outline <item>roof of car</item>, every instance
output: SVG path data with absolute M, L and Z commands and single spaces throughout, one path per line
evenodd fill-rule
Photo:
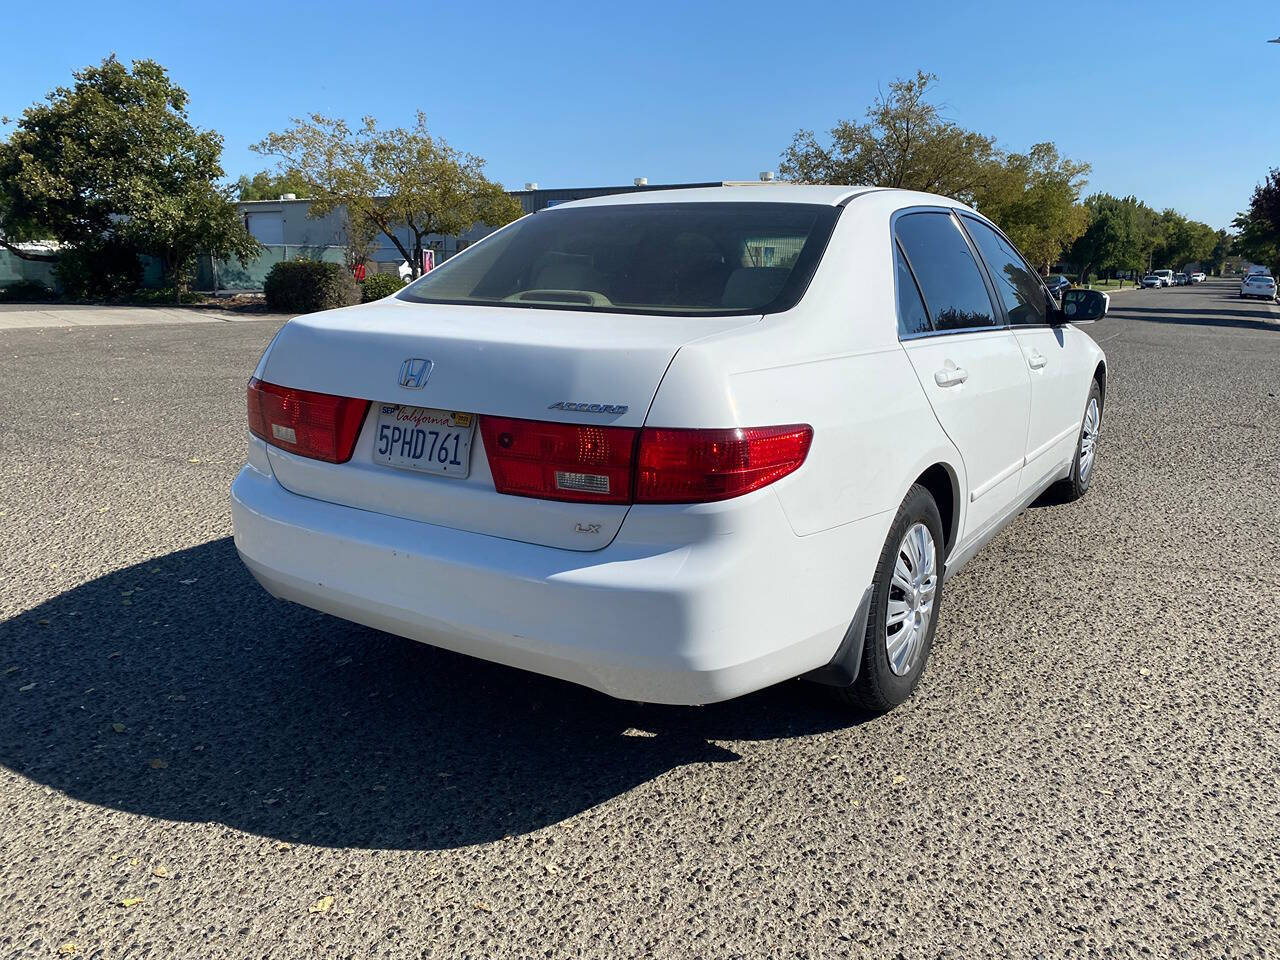
M 577 207 L 646 203 L 712 202 L 770 202 L 820 204 L 835 206 L 857 195 L 883 189 L 875 187 L 827 185 L 799 185 L 774 181 L 725 186 L 632 192 L 588 198 L 558 205 L 554 209 Z

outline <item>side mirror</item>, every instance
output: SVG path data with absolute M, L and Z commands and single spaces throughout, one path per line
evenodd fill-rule
M 1100 291 L 1073 288 L 1064 292 L 1060 311 L 1057 316 L 1059 324 L 1071 323 L 1078 324 L 1095 322 L 1105 316 L 1109 308 L 1109 295 Z

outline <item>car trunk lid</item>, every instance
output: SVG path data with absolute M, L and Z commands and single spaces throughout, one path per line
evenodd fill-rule
M 371 403 L 350 461 L 332 464 L 269 447 L 270 460 L 278 481 L 293 493 L 385 514 L 500 537 L 576 550 L 600 549 L 613 539 L 628 509 L 625 504 L 560 502 L 506 495 L 496 492 L 479 428 L 473 430 L 467 476 L 436 475 L 389 465 L 376 457 L 379 416 L 398 407 L 422 407 L 451 412 L 620 427 L 640 427 L 669 363 L 683 344 L 757 321 L 759 317 L 665 317 L 537 308 L 415 304 L 392 298 L 363 306 L 299 317 L 283 327 L 257 374 L 263 380 L 290 388 L 367 399 Z

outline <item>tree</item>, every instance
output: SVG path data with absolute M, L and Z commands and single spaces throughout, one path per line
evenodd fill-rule
M 899 79 L 890 83 L 888 95 L 880 94 L 866 112 L 866 122 L 840 120 L 830 132 L 830 145 L 822 145 L 811 131 L 799 130 L 779 161 L 783 178 L 805 183 L 863 184 L 921 190 L 970 202 L 984 185 L 992 161 L 1001 157 L 994 138 L 968 131 L 942 117 L 938 107 L 927 100 L 937 76 L 920 71 L 911 79 Z
M 1190 220 L 1173 209 L 1167 209 L 1159 215 L 1157 226 L 1159 238 L 1152 252 L 1152 261 L 1164 267 L 1179 269 L 1188 263 L 1206 259 L 1212 254 L 1217 238 L 1215 231 L 1206 224 Z
M 1099 193 L 1090 196 L 1083 203 L 1089 213 L 1089 225 L 1071 247 L 1069 257 L 1077 267 L 1082 283 L 1096 270 L 1143 270 L 1156 240 L 1156 214 L 1152 209 L 1132 196 L 1118 198 L 1108 194 Z
M 9 140 L 0 147 L 0 245 L 22 256 L 14 244 L 22 240 L 51 238 L 73 245 L 91 245 L 119 241 L 161 258 L 178 295 L 194 254 L 199 250 L 220 258 L 235 256 L 245 262 L 258 248 L 237 217 L 228 189 L 220 186 L 222 139 L 216 132 L 196 129 L 187 118 L 187 92 L 172 83 L 164 67 L 150 60 L 134 60 L 131 71 L 113 56 L 74 74 L 74 86 L 54 89 L 43 103 L 27 108 Z
M 1215 241 L 1210 254 L 1207 258 L 1202 259 L 1202 267 L 1207 273 L 1219 274 L 1226 259 L 1233 253 L 1234 241 L 1233 235 L 1225 229 L 1219 229 L 1215 235 Z
M 458 235 L 480 224 L 498 227 L 522 215 L 522 208 L 501 186 L 485 178 L 483 159 L 460 152 L 427 131 L 425 114 L 419 112 L 413 128 L 379 129 L 374 118 L 366 116 L 354 130 L 343 120 L 315 114 L 307 119 L 294 119 L 292 127 L 281 133 L 272 133 L 252 148 L 257 152 L 281 158 L 281 169 L 296 171 L 306 182 L 313 199 L 309 214 L 320 217 L 344 206 L 351 223 L 372 223 L 397 249 L 418 275 L 421 267 L 424 238 L 432 234 Z M 402 227 L 411 239 L 406 243 L 398 233 Z
M 780 159 L 783 178 L 809 183 L 865 184 L 938 193 L 978 207 L 1004 230 L 1031 260 L 1045 269 L 1082 233 L 1088 221 L 1087 211 L 1079 205 L 1079 195 L 1090 166 L 1061 157 L 1053 143 L 1037 143 L 1027 154 L 1006 154 L 992 137 L 969 131 L 944 118 L 930 97 L 938 77 L 920 70 L 914 78 L 894 80 L 866 111 L 865 122 L 841 120 L 830 130 L 830 143 L 821 143 L 811 131 L 799 130 Z
M 293 193 L 299 198 L 306 198 L 308 194 L 308 186 L 304 178 L 295 171 L 288 170 L 281 172 L 261 171 L 251 176 L 241 175 L 236 182 L 235 188 L 239 201 L 277 200 L 286 194 Z
M 344 220 L 344 235 L 346 239 L 344 257 L 348 269 L 354 272 L 358 265 L 367 263 L 373 252 L 374 244 L 379 228 L 367 218 L 353 218 L 348 207 Z
M 1001 164 L 992 160 L 988 174 L 974 199 L 979 210 L 999 226 L 1028 258 L 1045 272 L 1085 230 L 1089 223 L 1089 210 L 1079 202 L 1079 194 L 1091 166 L 1060 157 L 1054 143 L 1035 144 L 1027 154 L 1009 154 Z
M 1233 226 L 1239 231 L 1235 241 L 1235 251 L 1249 260 L 1269 266 L 1273 271 L 1280 270 L 1280 169 L 1272 168 L 1262 183 L 1257 185 L 1251 197 L 1248 209 L 1237 216 L 1233 221 Z
M 247 231 L 230 197 L 230 188 L 221 188 L 200 180 L 177 184 L 168 192 L 151 192 L 139 197 L 130 215 L 119 223 L 115 231 L 128 242 L 160 259 L 167 279 L 174 289 L 175 302 L 180 302 L 182 291 L 187 287 L 197 254 L 208 253 L 215 259 L 237 258 L 243 266 L 262 249 L 260 245 Z

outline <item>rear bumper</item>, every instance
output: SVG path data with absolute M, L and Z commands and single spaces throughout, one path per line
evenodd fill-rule
M 350 508 L 289 493 L 269 473 L 248 464 L 237 476 L 230 491 L 236 546 L 247 568 L 271 594 L 365 625 L 474 656 L 578 683 L 617 697 L 659 703 L 694 704 L 725 700 L 802 674 L 827 663 L 837 649 L 873 569 L 892 515 L 879 515 L 805 537 L 796 537 L 771 489 L 715 505 L 634 507 L 614 541 L 601 551 L 583 552 L 533 545 Z M 691 526 L 705 534 L 688 543 Z

